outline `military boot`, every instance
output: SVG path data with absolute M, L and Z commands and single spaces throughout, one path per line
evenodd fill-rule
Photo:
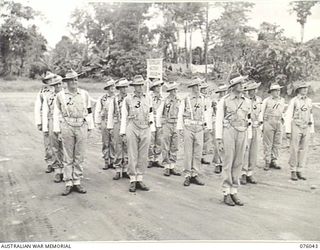
M 235 206 L 235 204 L 232 198 L 231 197 L 229 193 L 228 195 L 224 195 L 224 203 L 229 206 Z
M 279 170 L 282 168 L 275 162 L 277 161 L 272 161 L 270 164 L 270 168 L 273 168 Z
M 214 172 L 217 174 L 220 174 L 222 171 L 222 165 L 216 165 L 215 168 Z
M 80 185 L 75 185 L 73 186 L 73 190 L 79 193 L 84 194 L 88 192 L 84 189 L 84 187 L 79 184 Z
M 181 173 L 178 172 L 173 168 L 174 169 L 170 169 L 170 173 L 173 175 L 177 176 L 181 176 Z
M 182 184 L 185 186 L 190 186 L 190 181 L 191 177 L 189 176 L 188 175 L 185 179 L 184 183 Z
M 122 178 L 125 178 L 130 179 L 130 177 L 127 172 L 122 172 Z
M 199 177 L 197 176 L 193 177 L 190 179 L 190 182 L 197 185 L 201 185 L 201 186 L 205 185 L 205 183 L 201 181 Z
M 238 197 L 236 193 L 235 194 L 231 194 L 231 197 L 235 204 L 239 206 L 243 206 L 245 204 L 242 202 L 241 201 Z
M 170 176 L 170 169 L 168 168 L 167 167 L 164 171 L 164 176 Z
M 257 184 L 257 182 L 254 178 L 253 176 L 247 176 L 246 180 L 247 182 L 248 183 L 253 184 Z
M 298 180 L 297 173 L 294 171 L 292 171 L 291 174 L 291 180 L 296 181 Z
M 241 185 L 246 185 L 247 183 L 247 178 L 246 174 L 242 174 L 241 179 L 240 177 L 240 181 Z
M 121 178 L 120 173 L 121 172 L 117 172 L 115 176 L 114 175 L 113 180 L 119 180 Z
M 129 192 L 136 192 L 136 182 L 134 181 L 129 183 L 131 184 L 130 185 Z
M 70 186 L 66 186 L 64 192 L 63 191 L 62 196 L 66 196 L 70 194 L 72 192 L 72 188 L 74 187 Z
M 270 163 L 266 163 L 264 167 L 265 172 L 266 171 L 269 171 L 270 169 Z
M 101 169 L 106 170 L 110 169 L 110 164 L 106 162 L 105 161 L 105 166 Z
M 163 164 L 162 166 L 158 161 L 154 162 L 153 161 L 153 166 L 156 167 L 160 168 L 164 168 Z
M 138 181 L 136 184 L 137 188 L 143 191 L 149 191 L 150 190 L 142 181 Z
M 304 176 L 303 177 L 301 172 L 296 172 L 297 176 L 297 178 L 302 180 L 306 180 L 306 178 Z
M 61 175 L 63 175 L 58 173 L 56 174 L 55 175 L 54 182 L 57 183 L 63 182 L 62 181 Z
M 210 162 L 206 161 L 203 157 L 201 160 L 201 164 L 210 165 Z
M 46 171 L 44 172 L 49 173 L 54 172 L 54 170 L 51 165 L 48 165 Z
M 154 162 L 153 161 L 149 161 L 148 164 L 149 165 L 146 167 L 151 168 L 154 166 Z

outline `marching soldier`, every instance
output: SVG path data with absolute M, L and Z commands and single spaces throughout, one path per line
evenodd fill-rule
M 218 99 L 217 100 L 213 100 L 212 105 L 213 105 L 212 110 L 212 135 L 214 148 L 213 157 L 213 163 L 215 166 L 215 170 L 213 171 L 217 174 L 220 174 L 222 171 L 222 158 L 221 154 L 218 149 L 218 146 L 216 140 L 215 125 L 217 108 L 217 104 L 220 99 L 225 96 L 227 92 L 229 87 L 226 85 L 220 85 L 216 91 L 214 92 L 219 95 Z
M 47 164 L 47 168 L 45 172 L 50 173 L 54 171 L 51 165 L 52 163 L 52 151 L 50 145 L 49 133 L 43 131 L 43 118 L 42 113 L 43 105 L 43 101 L 46 95 L 51 94 L 53 91 L 52 87 L 47 85 L 48 81 L 55 76 L 54 74 L 48 71 L 43 79 L 42 78 L 43 85 L 39 92 L 38 92 L 35 103 L 34 111 L 35 119 L 35 123 L 39 131 L 42 131 L 43 133 L 45 152 L 45 156 L 44 158 Z
M 102 137 L 102 153 L 104 160 L 105 164 L 102 170 L 107 170 L 115 167 L 113 166 L 115 159 L 115 146 L 114 135 L 111 129 L 107 127 L 109 112 L 110 103 L 114 101 L 114 91 L 115 81 L 112 79 L 108 79 L 104 88 L 106 90 L 106 94 L 102 95 L 98 100 L 96 104 L 94 116 L 95 120 L 96 126 L 101 131 Z
M 279 158 L 279 150 L 281 145 L 282 139 L 282 126 L 284 122 L 283 115 L 284 114 L 285 102 L 284 98 L 280 97 L 280 90 L 282 87 L 278 84 L 273 84 L 268 92 L 272 95 L 263 100 L 259 120 L 263 125 L 263 139 L 265 158 L 265 165 L 264 170 L 268 171 L 271 168 L 277 169 L 281 169 L 276 160 Z
M 122 106 L 124 100 L 127 95 L 127 88 L 129 85 L 128 79 L 122 78 L 116 82 L 116 89 L 119 90 L 119 94 L 116 95 L 110 103 L 108 115 L 109 115 L 108 120 L 107 128 L 113 130 L 112 133 L 114 136 L 115 159 L 114 163 L 116 171 L 116 175 L 113 178 L 113 180 L 119 180 L 121 177 L 130 179 L 130 178 L 127 172 L 128 166 L 128 162 L 127 145 L 126 138 L 120 135 L 121 111 Z
M 56 75 L 48 80 L 47 81 L 47 85 L 54 87 L 54 92 L 50 92 L 44 96 L 43 105 L 43 124 L 42 128 L 43 132 L 48 134 L 50 142 L 50 146 L 52 154 L 52 156 L 50 159 L 50 166 L 54 169 L 55 175 L 54 182 L 59 183 L 63 181 L 63 166 L 62 162 L 63 158 L 63 149 L 61 139 L 57 134 L 53 132 L 53 116 L 54 104 L 56 97 L 57 93 L 61 92 L 62 86 L 61 88 L 62 82 L 62 76 Z
M 248 183 L 255 184 L 257 183 L 253 176 L 253 171 L 256 167 L 257 163 L 257 157 L 259 149 L 258 145 L 259 135 L 259 128 L 261 124 L 259 121 L 259 116 L 261 109 L 262 101 L 261 97 L 256 95 L 258 89 L 261 83 L 257 83 L 253 81 L 247 83 L 244 87 L 244 89 L 247 93 L 247 97 L 251 100 L 252 110 L 251 116 L 252 128 L 252 138 L 248 140 L 248 145 L 245 152 L 245 158 L 244 163 L 242 169 L 242 174 L 240 182 L 243 186 Z
M 156 131 L 151 133 L 151 139 L 149 151 L 149 163 L 148 168 L 154 167 L 158 167 L 163 168 L 163 166 L 159 163 L 161 155 L 161 143 L 162 131 L 160 127 L 156 127 Z M 157 114 L 157 111 L 163 99 L 160 92 L 160 88 L 164 83 L 163 81 L 157 80 L 155 81 L 150 83 L 149 89 L 154 92 L 151 96 L 152 100 L 152 106 L 154 114 L 155 118 Z
M 213 132 L 206 127 L 204 130 L 204 139 L 203 146 L 201 163 L 209 166 L 210 162 L 206 161 L 204 157 L 208 154 L 208 151 L 210 147 L 211 143 L 211 133 Z M 212 108 L 212 101 L 209 95 L 208 94 L 208 84 L 206 83 L 202 83 L 200 86 L 200 92 L 204 99 L 205 103 L 206 111 L 211 114 L 212 113 L 211 109 L 210 111 L 208 110 Z
M 177 122 L 180 102 L 180 101 L 177 97 L 177 93 L 178 85 L 176 82 L 171 82 L 166 85 L 166 92 L 169 92 L 169 95 L 162 102 L 157 110 L 156 125 L 158 128 L 162 127 L 162 164 L 165 168 L 164 171 L 164 175 L 167 176 L 174 175 L 178 176 L 182 175 L 176 170 L 176 168 L 178 145 Z
M 226 205 L 233 206 L 237 205 L 242 206 L 244 205 L 237 195 L 237 191 L 239 186 L 239 179 L 244 158 L 245 149 L 247 142 L 247 138 L 251 138 L 250 126 L 251 102 L 242 93 L 242 85 L 245 81 L 247 77 L 238 75 L 231 78 L 230 83 L 231 93 L 222 98 L 217 105 L 216 124 L 216 140 L 220 151 L 223 152 L 224 176 L 223 184 L 224 202 Z
M 185 177 L 184 186 L 189 186 L 191 183 L 199 185 L 204 185 L 204 182 L 201 181 L 199 177 L 199 171 L 201 166 L 201 162 L 203 145 L 203 139 L 204 129 L 207 124 L 209 129 L 211 125 L 206 111 L 204 98 L 200 94 L 199 89 L 202 82 L 199 78 L 191 80 L 193 81 L 187 87 L 191 89 L 191 93 L 185 98 L 182 101 L 179 108 L 177 127 L 181 134 L 183 128 L 184 140 L 184 167 Z
M 306 180 L 302 173 L 305 168 L 306 164 L 306 160 L 310 135 L 310 133 L 314 133 L 314 121 L 312 111 L 312 100 L 307 97 L 308 90 L 308 86 L 305 82 L 300 82 L 296 88 L 297 96 L 292 99 L 289 104 L 285 117 L 285 127 L 287 138 L 290 139 L 290 155 L 289 162 L 291 173 L 291 178 L 293 181 L 302 180 Z
M 56 99 L 53 118 L 54 126 L 53 132 L 60 133 L 62 141 L 64 158 L 63 159 L 63 165 L 64 167 L 63 174 L 66 187 L 62 195 L 69 195 L 73 190 L 80 193 L 86 193 L 86 191 L 80 182 L 80 181 L 83 176 L 83 166 L 85 158 L 85 153 L 87 141 L 88 131 L 91 131 L 94 127 L 90 99 L 88 92 L 82 89 L 78 88 L 78 78 L 79 74 L 72 70 L 69 70 L 63 80 L 67 83 L 67 88 L 62 90 L 57 94 Z
M 148 163 L 148 151 L 150 144 L 151 131 L 155 131 L 154 119 L 152 107 L 152 100 L 147 95 L 143 93 L 143 86 L 145 81 L 141 75 L 136 75 L 130 85 L 134 87 L 134 92 L 132 95 L 128 95 L 124 100 L 121 110 L 121 116 L 120 135 L 126 135 L 128 151 L 128 171 L 130 178 L 130 186 L 129 191 L 134 192 L 138 189 L 145 191 L 150 190 L 143 182 L 143 176 Z

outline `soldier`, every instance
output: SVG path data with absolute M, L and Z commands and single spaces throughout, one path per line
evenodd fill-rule
M 55 175 L 54 182 L 59 183 L 63 181 L 63 166 L 62 162 L 63 158 L 63 149 L 61 139 L 56 133 L 53 133 L 53 116 L 54 104 L 56 97 L 57 93 L 61 92 L 62 86 L 61 88 L 62 82 L 62 77 L 56 74 L 55 76 L 47 80 L 47 84 L 54 87 L 54 92 L 48 92 L 48 94 L 44 96 L 43 105 L 43 113 L 42 111 L 43 119 L 43 124 L 42 128 L 43 132 L 48 134 L 50 142 L 50 146 L 52 154 L 52 156 L 50 159 L 50 166 L 54 169 Z
M 126 135 L 128 150 L 128 168 L 130 179 L 130 186 L 129 191 L 134 192 L 138 189 L 145 191 L 150 190 L 143 182 L 143 176 L 148 163 L 148 151 L 150 144 L 151 131 L 155 131 L 154 119 L 152 107 L 152 100 L 147 95 L 143 93 L 143 86 L 145 81 L 141 75 L 136 75 L 130 85 L 134 87 L 134 92 L 132 95 L 128 95 L 124 100 L 121 110 L 121 116 L 120 135 Z
M 199 176 L 199 171 L 201 166 L 201 162 L 203 145 L 203 135 L 205 126 L 208 124 L 210 129 L 211 124 L 210 124 L 207 113 L 205 109 L 205 103 L 204 99 L 200 94 L 199 89 L 202 82 L 199 78 L 191 80 L 193 81 L 187 87 L 191 89 L 191 93 L 187 97 L 183 99 L 179 108 L 177 127 L 181 135 L 184 134 L 184 167 L 185 177 L 184 186 L 189 186 L 191 183 L 199 185 L 204 185 L 204 182 L 200 180 Z
M 282 140 L 282 126 L 284 122 L 283 115 L 284 114 L 285 102 L 284 98 L 280 97 L 280 90 L 282 87 L 278 84 L 273 84 L 268 92 L 272 96 L 265 98 L 262 104 L 261 111 L 259 118 L 259 122 L 263 123 L 263 139 L 265 158 L 265 165 L 264 170 L 268 171 L 271 168 L 277 169 L 281 169 L 276 160 L 279 158 L 279 151 Z
M 161 127 L 156 127 L 156 131 L 151 133 L 151 141 L 149 151 L 149 163 L 148 168 L 154 167 L 158 167 L 163 168 L 163 166 L 159 163 L 161 155 L 161 139 L 162 135 L 161 132 Z M 156 81 L 150 83 L 149 89 L 154 92 L 153 93 L 151 97 L 152 99 L 152 106 L 154 114 L 154 118 L 158 114 L 156 113 L 163 99 L 160 93 L 160 88 L 164 83 L 164 82 L 160 80 L 156 80 Z
M 113 97 L 113 101 L 110 101 L 110 105 L 108 115 L 109 115 L 108 120 L 107 128 L 113 130 L 112 133 L 114 136 L 115 159 L 114 163 L 116 171 L 116 175 L 113 178 L 113 180 L 119 180 L 121 177 L 130 179 L 130 178 L 127 172 L 128 166 L 128 162 L 127 145 L 126 138 L 120 135 L 121 111 L 122 105 L 124 100 L 127 95 L 127 88 L 129 85 L 128 79 L 122 78 L 116 82 L 116 88 L 120 93 Z
M 231 78 L 229 87 L 231 88 L 231 93 L 222 98 L 217 105 L 216 124 L 216 139 L 220 152 L 223 152 L 224 175 L 223 186 L 224 202 L 226 205 L 233 206 L 237 205 L 242 206 L 244 205 L 237 195 L 237 191 L 239 186 L 239 180 L 244 158 L 245 149 L 247 142 L 247 137 L 251 138 L 250 126 L 251 126 L 249 121 L 251 112 L 251 101 L 245 97 L 244 98 L 242 85 L 248 77 L 236 75 Z
M 179 109 L 180 101 L 177 97 L 177 93 L 178 85 L 176 82 L 171 82 L 166 85 L 166 92 L 169 92 L 169 94 L 162 102 L 157 110 L 156 125 L 158 128 L 162 127 L 162 165 L 164 165 L 164 175 L 167 176 L 173 175 L 180 176 L 181 174 L 176 170 L 175 165 L 177 161 L 178 142 L 177 125 L 178 113 Z
M 287 138 L 290 139 L 290 155 L 289 162 L 291 173 L 291 178 L 293 181 L 302 180 L 307 180 L 302 174 L 306 164 L 306 160 L 310 135 L 310 133 L 314 133 L 314 121 L 312 111 L 312 100 L 307 97 L 308 89 L 308 85 L 304 82 L 300 82 L 296 88 L 297 96 L 292 99 L 289 104 L 285 117 L 285 127 Z
M 43 131 L 43 115 L 42 117 L 43 101 L 45 96 L 52 93 L 53 92 L 53 88 L 52 87 L 47 85 L 48 81 L 55 76 L 54 74 L 48 71 L 45 76 L 42 80 L 43 84 L 44 84 L 38 93 L 36 98 L 34 110 L 35 119 L 35 123 L 39 131 L 42 131 L 43 133 L 45 152 L 45 156 L 44 158 L 47 164 L 47 168 L 45 172 L 50 173 L 54 171 L 51 165 L 52 163 L 52 151 L 50 145 L 49 133 Z
M 253 81 L 247 83 L 244 87 L 244 89 L 247 93 L 247 97 L 251 100 L 252 110 L 251 116 L 252 128 L 252 138 L 248 140 L 248 145 L 245 152 L 245 156 L 244 163 L 242 169 L 242 174 L 240 182 L 243 186 L 248 183 L 255 184 L 257 183 L 253 176 L 253 171 L 256 167 L 257 163 L 257 157 L 259 149 L 258 141 L 259 139 L 259 128 L 261 124 L 259 121 L 259 116 L 261 109 L 262 101 L 261 97 L 256 95 L 258 89 L 261 83 L 257 83 Z
M 213 157 L 213 163 L 215 166 L 215 170 L 213 171 L 217 174 L 220 174 L 222 171 L 222 157 L 218 149 L 218 146 L 216 141 L 215 130 L 216 113 L 217 109 L 217 104 L 220 99 L 225 96 L 227 92 L 229 87 L 226 85 L 220 85 L 216 91 L 214 92 L 219 95 L 218 99 L 213 101 L 212 104 L 213 105 L 212 110 L 212 135 L 214 148 Z
M 78 88 L 78 78 L 79 74 L 72 70 L 66 72 L 66 77 L 62 80 L 67 83 L 67 88 L 59 92 L 56 97 L 53 119 L 54 125 L 54 132 L 60 133 L 62 141 L 64 158 L 63 159 L 63 164 L 64 168 L 63 175 L 66 186 L 62 195 L 69 195 L 73 190 L 80 193 L 86 193 L 86 191 L 80 182 L 80 181 L 83 176 L 83 166 L 85 158 L 85 154 L 88 131 L 91 131 L 94 127 L 90 99 L 88 92 L 82 89 Z
M 208 150 L 209 150 L 212 138 L 211 137 L 212 130 L 210 130 L 206 127 L 204 130 L 204 139 L 203 146 L 201 163 L 207 165 L 208 165 L 211 163 L 205 160 L 205 156 L 209 153 Z M 200 93 L 203 97 L 205 102 L 206 111 L 208 111 L 211 115 L 212 111 L 210 113 L 209 109 L 212 109 L 212 101 L 209 95 L 208 94 L 208 84 L 206 83 L 202 83 L 200 86 Z
M 95 120 L 96 126 L 101 131 L 102 137 L 102 153 L 104 160 L 105 164 L 104 165 L 103 170 L 107 170 L 115 167 L 113 166 L 115 159 L 115 146 L 114 135 L 111 129 L 107 127 L 110 103 L 114 101 L 114 90 L 115 82 L 112 78 L 106 80 L 106 85 L 103 90 L 106 90 L 106 94 L 102 95 L 98 100 L 96 104 L 94 116 Z

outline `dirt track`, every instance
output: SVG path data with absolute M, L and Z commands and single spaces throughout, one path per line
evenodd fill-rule
M 258 185 L 241 187 L 240 196 L 246 204 L 242 207 L 227 207 L 223 205 L 220 187 L 222 176 L 213 174 L 213 167 L 203 167 L 202 171 L 206 186 L 202 187 L 192 185 L 186 188 L 182 186 L 183 177 L 166 177 L 162 175 L 162 169 L 148 169 L 144 180 L 151 188 L 150 192 L 128 193 L 128 180 L 113 181 L 113 170 L 103 171 L 100 149 L 100 138 L 97 132 L 93 133 L 89 144 L 87 161 L 83 183 L 89 192 L 84 195 L 73 193 L 67 197 L 60 196 L 65 185 L 53 183 L 53 174 L 44 174 L 42 135 L 36 129 L 33 123 L 33 104 L 35 93 L 0 93 L 0 194 L 0 242 L 9 241 L 66 241 L 171 240 L 314 240 L 320 240 L 320 222 L 319 217 L 320 199 L 319 190 L 320 186 L 319 145 L 310 149 L 308 170 L 306 171 L 307 181 L 293 182 L 289 180 L 289 170 L 287 164 L 288 150 L 284 148 L 281 162 L 284 167 L 281 171 L 264 172 L 261 168 L 257 170 Z M 316 136 L 315 145 L 319 140 L 319 135 Z M 316 189 L 310 189 L 311 185 L 315 185 Z

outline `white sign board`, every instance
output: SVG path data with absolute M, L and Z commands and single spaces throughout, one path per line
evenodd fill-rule
M 161 80 L 162 80 L 163 64 L 163 59 L 161 58 L 157 59 L 147 59 L 147 78 L 157 78 Z

